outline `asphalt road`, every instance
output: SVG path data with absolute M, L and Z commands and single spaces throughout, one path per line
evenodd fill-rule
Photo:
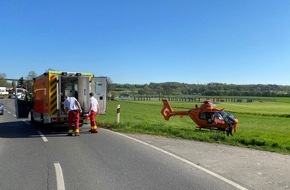
M 289 171 L 289 156 L 227 146 L 180 140 L 140 135 L 132 135 L 128 136 L 103 129 L 97 134 L 88 133 L 89 126 L 83 126 L 79 137 L 66 137 L 66 128 L 56 128 L 48 130 L 35 126 L 31 126 L 29 121 L 16 119 L 14 115 L 14 106 L 12 100 L 6 100 L 4 116 L 0 116 L 0 190 L 21 189 L 37 190 L 44 189 L 65 189 L 69 190 L 80 189 L 106 189 L 110 190 L 115 189 L 142 189 L 167 189 L 198 189 L 286 189 L 290 188 Z

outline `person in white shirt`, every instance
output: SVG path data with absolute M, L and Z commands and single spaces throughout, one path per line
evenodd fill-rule
M 98 113 L 99 109 L 99 105 L 97 99 L 95 98 L 93 93 L 91 91 L 90 96 L 90 109 L 89 114 L 91 127 L 90 132 L 93 133 L 97 133 L 98 131 L 96 120 L 96 116 Z
M 68 136 L 72 136 L 73 132 L 72 123 L 74 120 L 75 124 L 75 136 L 79 136 L 80 131 L 79 130 L 79 124 L 80 116 L 80 112 L 82 112 L 82 110 L 80 104 L 75 97 L 69 97 L 66 95 L 65 94 L 64 108 L 65 110 L 68 114 L 68 127 L 69 129 Z

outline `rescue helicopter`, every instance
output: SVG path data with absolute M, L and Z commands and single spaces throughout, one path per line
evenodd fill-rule
M 179 115 L 182 119 L 183 116 L 188 116 L 194 121 L 198 128 L 204 128 L 212 130 L 217 130 L 226 132 L 227 136 L 232 135 L 232 131 L 236 132 L 237 129 L 238 119 L 233 116 L 230 112 L 224 111 L 224 109 L 217 109 L 213 103 L 209 100 L 205 100 L 201 106 L 199 108 L 197 105 L 193 108 L 187 111 L 174 111 L 167 99 L 163 99 L 163 107 L 161 111 L 161 113 L 163 116 L 165 120 L 169 120 L 171 116 Z

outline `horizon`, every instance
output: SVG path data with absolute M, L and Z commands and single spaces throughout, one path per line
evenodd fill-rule
M 203 83 L 192 83 L 176 82 L 172 81 L 170 82 L 151 82 L 143 84 L 138 84 L 122 83 L 116 83 L 112 82 L 112 84 L 128 85 L 147 85 L 145 84 L 149 85 L 151 83 L 159 84 L 170 83 L 178 83 L 182 84 L 195 85 L 208 85 L 212 83 L 218 84 L 229 85 L 246 85 L 244 86 L 249 85 L 270 85 L 285 86 L 290 86 L 290 85 L 286 85 L 272 84 L 242 84 L 226 83 L 215 82 Z
M 117 83 L 112 81 L 111 83 L 113 84 L 128 85 L 150 85 L 152 83 L 157 84 L 174 83 L 184 84 L 193 85 L 204 85 L 215 84 L 232 85 L 264 85 L 271 85 L 286 86 L 290 86 L 290 85 L 276 84 L 268 83 L 270 84 L 264 84 L 260 83 L 255 84 L 255 83 L 250 84 L 246 84 L 228 83 L 215 82 L 203 83 L 193 83 L 179 82 L 175 81 L 159 82 L 152 82 L 139 84 L 133 83 Z M 30 81 L 34 79 L 24 79 L 26 78 L 22 76 L 22 77 L 13 79 L 11 78 L 6 78 L 1 80 L 7 80 L 9 84 L 10 83 L 13 83 L 8 81 L 18 81 L 23 77 L 23 80 L 26 81 Z M 107 77 L 105 76 L 104 76 L 102 77 Z M 38 76 L 40 76 L 39 74 Z

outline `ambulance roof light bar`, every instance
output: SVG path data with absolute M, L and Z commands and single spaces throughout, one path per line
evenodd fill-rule
M 61 75 L 64 76 L 80 76 L 81 74 L 82 73 L 70 72 L 62 72 Z

